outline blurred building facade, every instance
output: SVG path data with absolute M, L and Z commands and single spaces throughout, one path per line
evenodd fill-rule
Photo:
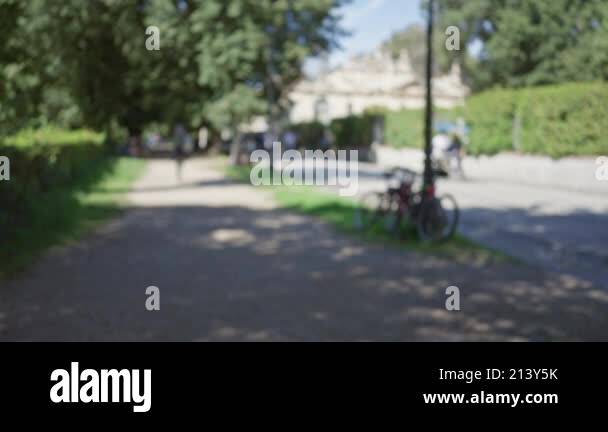
M 328 122 L 335 118 L 361 114 L 368 108 L 380 107 L 392 110 L 407 109 L 418 109 L 424 107 L 426 90 L 422 78 L 416 76 L 406 50 L 397 59 L 386 51 L 379 49 L 372 53 L 355 57 L 342 66 L 335 69 L 322 72 L 316 78 L 302 80 L 294 87 L 289 96 L 292 106 L 289 117 L 292 123 L 315 121 Z M 447 75 L 433 77 L 433 95 L 435 105 L 441 108 L 449 108 L 464 104 L 465 98 L 469 93 L 469 89 L 463 82 L 459 65 L 455 63 Z

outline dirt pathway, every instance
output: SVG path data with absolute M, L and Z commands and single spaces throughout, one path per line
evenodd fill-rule
M 128 211 L 76 245 L 54 249 L 24 275 L 0 286 L 0 340 L 571 340 L 608 340 L 608 295 L 584 282 L 520 265 L 480 262 L 463 263 L 360 242 L 335 232 L 332 228 L 316 220 L 277 209 L 267 192 L 231 182 L 214 170 L 211 162 L 199 158 L 186 164 L 183 183 L 177 185 L 172 161 L 151 160 L 145 174 L 129 194 L 130 206 Z M 452 284 L 461 290 L 461 312 L 445 310 L 445 289 Z M 157 285 L 161 294 L 161 311 L 145 310 L 145 288 Z

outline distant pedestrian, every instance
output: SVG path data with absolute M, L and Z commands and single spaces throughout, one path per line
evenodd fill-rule
M 291 130 L 287 130 L 283 135 L 283 143 L 284 145 L 286 150 L 293 150 L 297 148 L 297 136 L 295 132 Z
M 457 174 L 460 178 L 464 178 L 464 173 L 462 167 L 462 158 L 464 150 L 463 140 L 458 133 L 452 133 L 451 135 L 450 144 L 447 150 L 447 154 L 449 155 L 449 162 L 450 174 Z
M 331 149 L 333 144 L 334 138 L 332 132 L 327 128 L 325 128 L 321 137 L 321 142 L 319 143 L 322 150 L 325 151 Z
M 444 128 L 440 128 L 438 132 L 432 139 L 432 157 L 435 168 L 442 172 L 449 173 L 450 163 L 449 152 L 449 148 L 451 144 L 451 139 L 447 132 Z
M 206 150 L 208 145 L 209 133 L 208 129 L 205 127 L 201 127 L 198 132 L 198 149 L 202 150 Z
M 176 162 L 176 169 L 177 181 L 181 183 L 182 177 L 182 169 L 183 163 L 186 157 L 186 142 L 188 138 L 187 133 L 184 127 L 181 123 L 177 123 L 174 128 L 173 138 L 174 150 L 174 158 Z

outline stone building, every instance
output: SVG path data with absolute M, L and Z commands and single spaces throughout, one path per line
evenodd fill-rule
M 423 80 L 415 75 L 407 51 L 395 59 L 390 53 L 380 49 L 372 53 L 355 57 L 344 65 L 333 70 L 322 73 L 314 79 L 301 80 L 290 93 L 289 98 L 293 105 L 289 114 L 291 122 L 297 123 L 317 120 L 325 123 L 335 118 L 360 114 L 368 108 L 381 107 L 393 110 L 422 108 L 425 104 L 425 86 Z M 463 103 L 469 91 L 462 81 L 459 65 L 455 64 L 447 75 L 433 77 L 433 96 L 435 105 L 442 108 L 450 108 Z

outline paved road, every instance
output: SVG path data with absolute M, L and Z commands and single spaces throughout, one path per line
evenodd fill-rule
M 557 187 L 553 188 L 477 178 L 465 181 L 448 179 L 439 181 L 439 192 L 450 193 L 456 198 L 462 211 L 460 231 L 467 236 L 483 244 L 549 270 L 576 275 L 608 290 L 608 193 L 575 191 Z M 359 165 L 359 192 L 385 189 L 386 183 L 381 174 L 385 168 L 363 163 Z
M 21 277 L 0 286 L 0 340 L 452 340 L 608 340 L 608 294 L 581 280 L 527 266 L 489 260 L 472 260 L 470 255 L 449 259 L 407 252 L 400 248 L 364 243 L 338 233 L 319 221 L 276 209 L 269 193 L 228 181 L 205 159 L 187 162 L 182 185 L 175 182 L 173 162 L 155 159 L 129 196 L 131 204 L 126 214 L 74 245 L 56 248 Z M 161 288 L 161 311 L 145 311 L 145 288 L 151 285 Z M 452 284 L 461 289 L 461 312 L 445 310 L 445 289 Z

